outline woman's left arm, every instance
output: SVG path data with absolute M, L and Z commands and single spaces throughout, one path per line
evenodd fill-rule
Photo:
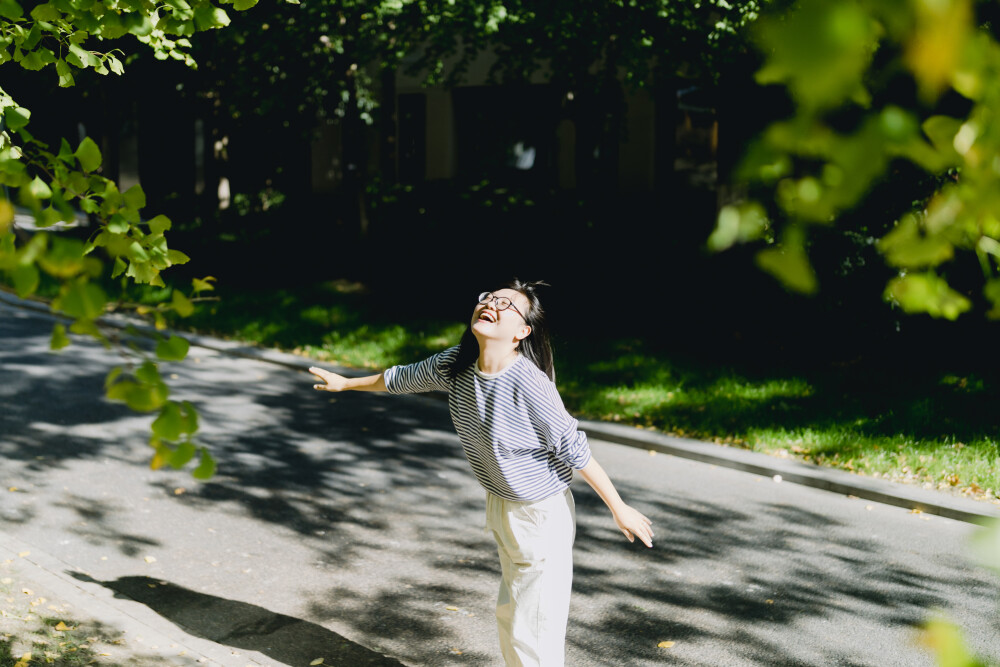
M 625 503 L 621 498 L 607 474 L 592 456 L 586 466 L 578 471 L 583 478 L 596 492 L 611 510 L 616 523 L 627 539 L 632 543 L 637 536 L 647 547 L 652 547 L 652 539 L 653 535 L 650 519 Z

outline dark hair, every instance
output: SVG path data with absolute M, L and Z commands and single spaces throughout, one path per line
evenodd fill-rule
M 552 351 L 544 311 L 537 293 L 537 287 L 550 286 L 542 281 L 523 282 L 515 278 L 500 288 L 509 288 L 522 294 L 529 301 L 529 309 L 523 314 L 526 323 L 531 329 L 531 333 L 519 342 L 517 350 L 531 361 L 554 382 L 555 376 Z M 458 354 L 450 370 L 451 379 L 477 361 L 480 352 L 478 342 L 471 330 L 471 322 L 467 327 L 460 341 Z

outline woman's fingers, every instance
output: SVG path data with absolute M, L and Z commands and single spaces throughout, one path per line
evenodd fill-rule
M 313 387 L 317 390 L 324 390 L 328 388 L 328 372 L 322 369 L 315 367 L 310 367 L 307 371 L 323 382 L 320 384 L 314 384 Z

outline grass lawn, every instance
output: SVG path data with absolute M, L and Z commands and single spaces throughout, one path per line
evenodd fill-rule
M 612 421 L 840 468 L 860 474 L 943 489 L 984 500 L 997 500 L 1000 489 L 1000 429 L 993 399 L 997 380 L 977 375 L 911 371 L 904 377 L 858 366 L 831 367 L 807 373 L 722 366 L 691 355 L 660 349 L 645 340 L 575 340 L 556 338 L 557 381 L 568 410 L 580 417 Z M 305 289 L 222 292 L 220 301 L 200 304 L 193 316 L 174 325 L 360 368 L 382 369 L 390 365 L 415 361 L 458 342 L 465 323 L 405 318 L 412 310 L 372 305 L 358 286 L 337 283 Z

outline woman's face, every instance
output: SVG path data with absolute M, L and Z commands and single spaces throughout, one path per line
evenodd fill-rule
M 527 336 L 531 330 L 520 313 L 527 313 L 529 308 L 529 302 L 523 294 L 512 289 L 506 288 L 492 292 L 493 298 L 476 305 L 472 318 L 472 330 L 478 339 L 506 340 L 515 343 Z M 502 310 L 498 310 L 498 298 L 507 298 L 512 302 L 512 306 Z

